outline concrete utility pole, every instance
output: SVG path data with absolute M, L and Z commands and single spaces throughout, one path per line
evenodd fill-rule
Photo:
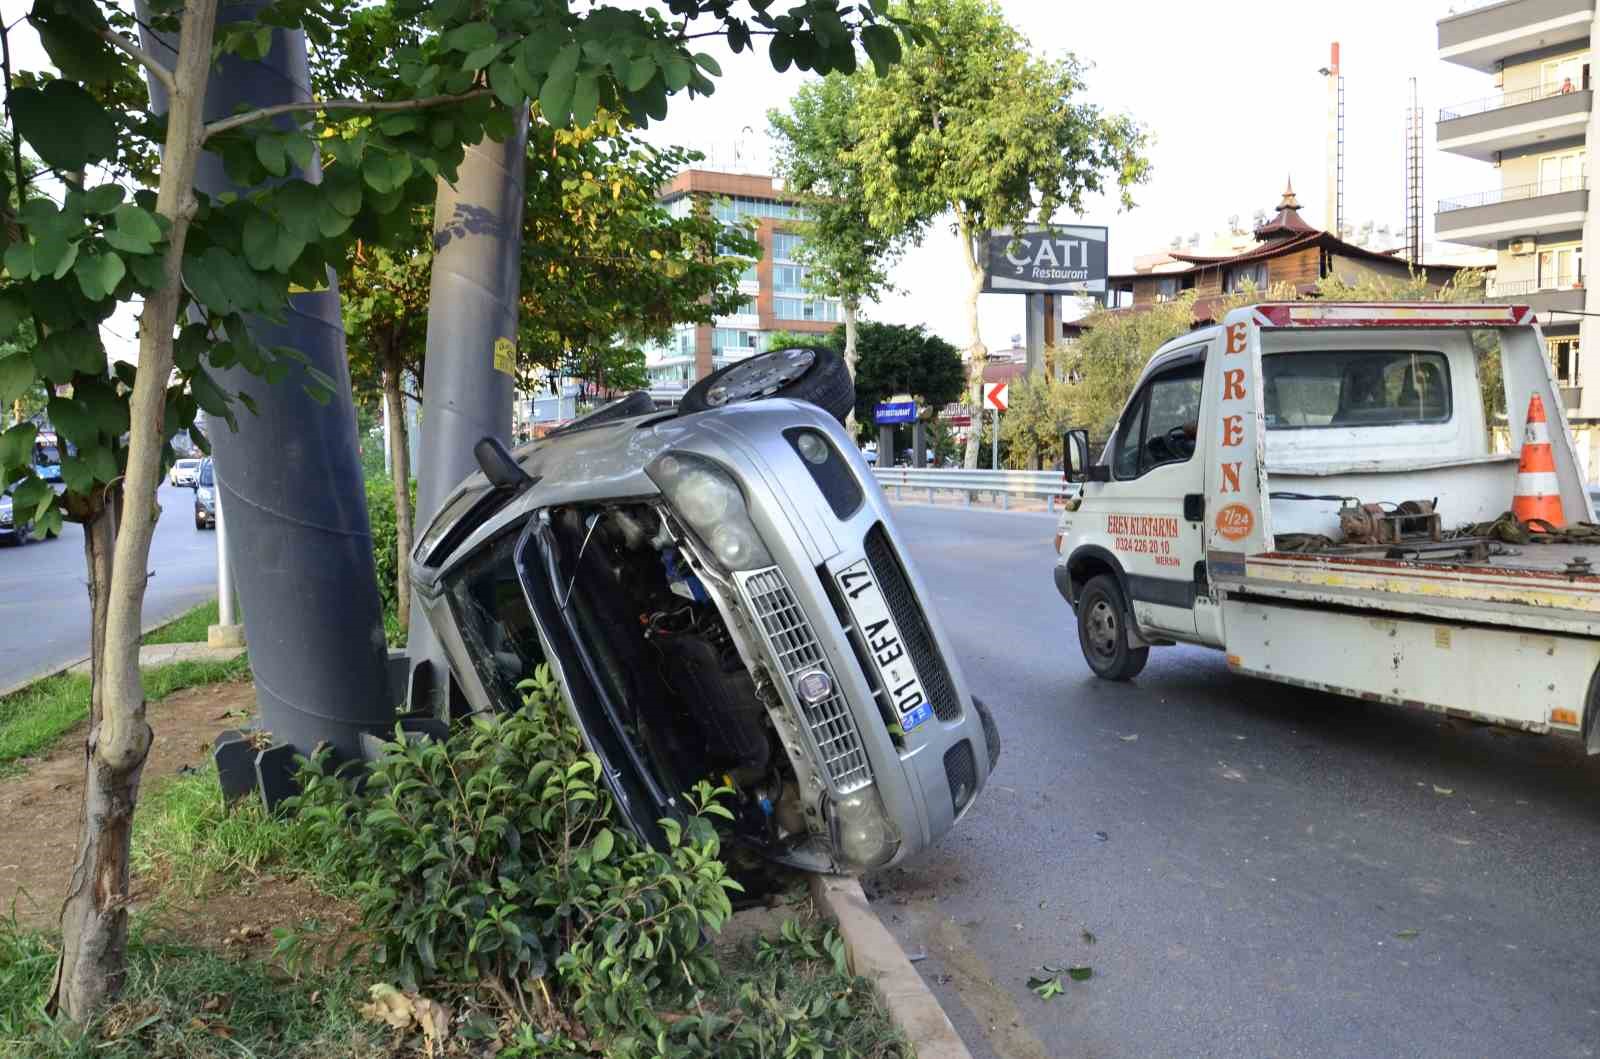
M 305 390 L 310 377 L 297 365 L 275 386 L 237 366 L 213 372 L 224 391 L 251 393 L 258 412 L 239 409 L 237 432 L 216 424 L 211 434 L 217 495 L 229 514 L 225 542 L 232 570 L 242 602 L 262 728 L 273 736 L 270 749 L 257 751 L 253 741 L 242 736 L 218 745 L 218 760 L 225 791 L 238 795 L 256 786 L 271 804 L 290 792 L 295 756 L 326 742 L 347 759 L 359 756 L 361 733 L 384 731 L 393 715 L 370 530 L 363 490 L 339 299 L 331 273 L 327 290 L 292 294 L 282 322 L 251 319 L 250 332 L 261 346 L 292 346 L 335 382 L 332 398 L 322 405 Z M 273 29 L 266 58 L 255 62 L 224 54 L 209 82 L 204 109 L 208 120 L 264 105 L 311 99 L 304 33 Z M 207 152 L 200 160 L 195 187 L 212 196 L 241 191 L 226 175 L 220 155 Z M 225 3 L 217 24 L 257 19 L 269 4 L 260 0 Z M 170 66 L 175 57 L 174 43 L 145 28 L 144 45 Z M 165 112 L 168 94 L 158 81 L 149 85 L 154 109 Z M 315 183 L 321 167 L 315 160 L 309 170 L 294 174 Z
M 415 523 L 418 537 L 459 481 L 477 469 L 472 447 L 486 435 L 510 443 L 528 115 L 525 110 L 516 131 L 501 144 L 487 138 L 467 151 L 454 186 L 440 179 L 437 193 L 422 418 L 423 442 L 417 467 L 418 492 Z M 410 613 L 407 650 L 410 675 L 406 698 L 411 710 L 443 715 L 448 684 L 447 662 L 416 599 Z

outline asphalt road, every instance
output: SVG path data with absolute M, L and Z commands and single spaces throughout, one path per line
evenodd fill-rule
M 38 674 L 54 670 L 88 655 L 89 613 L 81 526 L 68 523 L 58 538 L 17 547 L 0 547 L 0 689 L 10 688 Z M 156 526 L 150 558 L 151 573 L 143 613 L 146 628 L 163 622 L 215 595 L 216 533 L 194 528 L 192 491 L 163 484 L 158 495 L 163 513 Z
M 1096 681 L 1082 661 L 1072 616 L 1051 583 L 1053 520 L 1043 516 L 900 505 L 895 514 L 975 691 L 993 705 L 1005 749 L 991 783 L 967 817 L 926 856 L 872 880 L 878 910 L 918 964 L 976 1056 L 1594 1056 L 1600 1044 L 1600 758 L 1586 759 L 1575 741 L 1526 735 L 1230 675 L 1220 654 L 1190 647 L 1155 649 L 1144 675 L 1126 686 Z M 1046 1001 L 1028 992 L 1027 976 L 1044 964 L 1092 966 L 1093 977 Z

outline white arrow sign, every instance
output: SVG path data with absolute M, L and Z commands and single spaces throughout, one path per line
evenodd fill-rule
M 983 406 L 1002 412 L 1007 411 L 1008 391 L 1008 383 L 985 383 L 983 387 Z

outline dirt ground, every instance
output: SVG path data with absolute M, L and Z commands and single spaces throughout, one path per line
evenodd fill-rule
M 84 725 L 67 734 L 50 753 L 23 762 L 24 772 L 0 780 L 0 915 L 14 915 L 23 926 L 47 928 L 56 922 L 74 858 L 82 793 Z M 154 925 L 181 934 L 186 941 L 220 947 L 271 945 L 271 928 L 297 923 L 311 916 L 327 923 L 349 920 L 349 911 L 302 884 L 264 874 L 238 888 L 194 897 L 178 890 L 163 895 L 155 879 L 135 878 L 133 889 L 136 907 L 155 908 Z M 204 765 L 216 733 L 241 724 L 254 708 L 254 686 L 241 682 L 186 689 L 149 705 L 147 717 L 155 735 L 142 780 L 143 788 L 185 769 Z

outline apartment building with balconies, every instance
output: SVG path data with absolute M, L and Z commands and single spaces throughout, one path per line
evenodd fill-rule
M 839 300 L 819 297 L 806 289 L 805 267 L 799 260 L 803 237 L 794 230 L 805 218 L 804 207 L 785 195 L 772 177 L 688 168 L 663 187 L 659 199 L 674 213 L 686 215 L 691 210 L 704 207 L 725 224 L 752 225 L 760 256 L 748 263 L 739 283 L 745 300 L 737 312 L 700 325 L 679 325 L 666 342 L 646 348 L 646 365 L 652 392 L 664 400 L 714 370 L 764 349 L 767 337 L 774 332 L 827 332 L 843 319 Z
M 1497 261 L 1489 292 L 1497 300 L 1531 305 L 1537 311 L 1570 415 L 1600 419 L 1600 341 L 1584 341 L 1587 294 L 1584 283 L 1585 229 L 1591 207 L 1587 155 L 1593 99 L 1590 53 L 1596 13 L 1596 0 L 1505 0 L 1470 4 L 1438 21 L 1439 58 L 1484 73 L 1484 96 L 1441 107 L 1436 130 L 1439 149 L 1487 163 L 1484 187 L 1440 199 L 1435 217 L 1437 239 L 1496 250 Z

